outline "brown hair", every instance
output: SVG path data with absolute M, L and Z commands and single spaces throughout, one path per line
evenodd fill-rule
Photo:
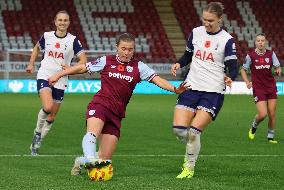
M 223 5 L 221 2 L 210 2 L 204 10 L 205 11 L 216 14 L 219 18 L 223 15 L 224 6 Z
M 265 37 L 267 36 L 263 33 L 258 33 L 256 36 L 256 37 L 261 36 Z
M 69 13 L 65 10 L 60 10 L 62 11 L 58 11 L 55 16 L 54 20 L 56 20 L 58 14 L 62 14 L 60 13 L 64 14 L 68 15 L 68 16 L 70 20 L 70 16 Z
M 116 40 L 116 45 L 119 46 L 119 43 L 122 41 L 129 42 L 133 42 L 131 41 L 135 42 L 135 38 L 132 34 L 128 33 L 124 33 L 120 35 L 119 35 Z

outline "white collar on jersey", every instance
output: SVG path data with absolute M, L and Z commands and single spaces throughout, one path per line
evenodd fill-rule
M 116 60 L 121 64 L 127 64 L 133 59 L 131 58 L 129 62 L 125 62 L 121 61 L 117 53 L 116 56 Z
M 260 51 L 260 50 L 256 48 L 255 51 L 258 55 L 264 55 L 266 53 L 266 49 L 263 50 L 265 51 Z

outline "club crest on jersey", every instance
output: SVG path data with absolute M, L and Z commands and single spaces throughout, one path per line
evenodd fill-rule
M 215 62 L 213 56 L 213 55 L 210 51 L 209 53 L 205 51 L 197 50 L 195 56 L 196 58 L 201 60 L 204 61 L 208 61 Z
M 133 67 L 131 66 L 127 66 L 126 68 L 127 72 L 132 72 L 133 71 Z
M 54 51 L 56 52 L 50 51 L 49 50 L 48 55 L 49 57 L 58 58 L 64 59 L 64 54 L 62 52 L 58 52 Z
M 269 58 L 265 58 L 265 62 L 268 63 L 269 63 Z
M 211 45 L 211 41 L 205 41 L 205 45 L 203 45 L 207 48 L 209 48 Z
M 57 42 L 55 45 L 55 48 L 59 49 L 60 47 L 60 43 Z

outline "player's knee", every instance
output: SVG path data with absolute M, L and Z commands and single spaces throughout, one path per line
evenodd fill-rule
M 56 114 L 55 113 L 51 113 L 48 115 L 48 119 L 46 120 L 53 122 L 55 120 Z
M 188 142 L 187 141 L 188 135 L 188 128 L 183 126 L 173 126 L 173 133 L 176 135 L 177 139 L 184 143 Z
M 45 108 L 42 108 L 41 111 L 42 111 L 46 114 L 49 115 L 51 113 L 51 109 L 49 110 L 50 109 L 46 110 Z
M 267 112 L 260 112 L 258 115 L 260 121 L 264 120 L 267 115 Z
M 46 105 L 45 107 L 44 105 L 44 109 L 43 107 L 44 112 L 50 114 L 52 111 L 52 105 Z

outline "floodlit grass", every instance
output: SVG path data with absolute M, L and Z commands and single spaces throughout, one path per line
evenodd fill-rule
M 256 135 L 256 139 L 252 142 L 248 140 L 247 133 L 255 113 L 255 107 L 251 96 L 226 96 L 223 108 L 218 117 L 203 133 L 201 139 L 202 147 L 196 167 L 194 178 L 182 180 L 175 179 L 181 168 L 185 146 L 177 141 L 172 133 L 172 116 L 176 99 L 176 95 L 134 95 L 127 109 L 127 115 L 122 124 L 121 137 L 117 150 L 113 158 L 114 178 L 107 182 L 91 182 L 85 174 L 79 177 L 70 177 L 70 171 L 75 157 L 82 154 L 81 141 L 85 131 L 85 121 L 84 117 L 87 104 L 92 99 L 92 94 L 67 94 L 61 109 L 51 131 L 45 139 L 40 150 L 41 156 L 33 157 L 29 156 L 29 149 L 38 111 L 40 107 L 40 101 L 36 94 L 0 94 L 0 180 L 0 189 L 283 189 L 284 183 L 283 179 L 284 155 L 283 151 L 284 137 L 283 121 L 284 105 L 284 97 L 280 96 L 278 100 L 276 137 L 280 144 L 268 144 L 266 140 L 267 120 L 261 123 Z

